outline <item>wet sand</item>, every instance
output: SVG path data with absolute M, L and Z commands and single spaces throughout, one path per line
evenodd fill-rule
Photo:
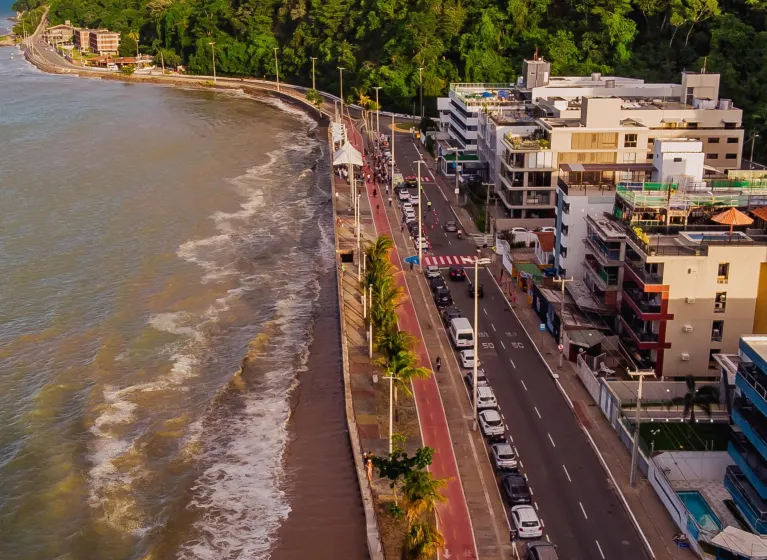
M 292 437 L 286 456 L 285 486 L 292 512 L 278 532 L 278 542 L 272 555 L 272 560 L 358 560 L 369 558 L 366 542 L 364 514 L 345 419 L 338 303 L 337 303 L 335 269 L 320 277 L 321 288 L 314 328 L 314 336 L 306 371 L 300 377 L 300 383 L 295 393 L 294 412 L 290 424 Z

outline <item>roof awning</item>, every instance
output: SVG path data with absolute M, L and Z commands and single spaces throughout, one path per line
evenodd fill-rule
M 716 173 L 720 173 L 720 171 L 716 168 L 706 164 L 703 165 L 704 170 L 709 172 Z
M 684 122 L 689 123 L 700 123 L 701 121 L 700 119 L 694 118 L 686 118 L 685 117 Z
M 567 330 L 567 336 L 571 343 L 586 348 L 591 348 L 599 344 L 605 340 L 605 335 L 599 331 L 594 329 L 574 329 L 572 330 Z
M 728 124 L 736 124 L 740 121 L 734 118 L 724 118 L 722 121 L 723 123 Z
M 351 165 L 362 166 L 362 157 L 359 151 L 358 151 L 347 141 L 340 149 L 335 152 L 333 159 L 333 165 Z
M 750 213 L 757 218 L 763 220 L 763 221 L 767 221 L 767 207 L 761 207 L 750 210 Z
M 602 171 L 652 171 L 654 168 L 653 164 L 643 163 L 616 163 L 572 164 L 568 164 L 560 164 L 559 169 L 565 172 L 579 172 Z
M 677 123 L 681 122 L 681 119 L 677 118 L 669 118 L 665 117 L 660 121 L 663 123 Z

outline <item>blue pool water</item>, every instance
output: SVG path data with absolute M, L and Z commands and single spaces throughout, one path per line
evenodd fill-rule
M 724 239 L 742 237 L 746 236 L 741 232 L 722 232 L 720 233 L 685 233 L 685 236 L 691 240 L 697 242 L 714 241 L 720 241 Z
M 701 494 L 697 491 L 685 491 L 677 493 L 684 504 L 686 508 L 693 517 L 701 529 L 717 532 L 722 529 L 721 523 Z

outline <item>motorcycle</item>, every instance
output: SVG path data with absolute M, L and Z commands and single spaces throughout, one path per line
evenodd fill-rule
M 462 239 L 462 233 L 459 229 L 457 232 L 457 237 L 458 239 Z

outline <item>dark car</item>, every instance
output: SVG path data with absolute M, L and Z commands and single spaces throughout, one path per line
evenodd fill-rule
M 527 504 L 531 504 L 531 493 L 527 482 L 524 476 L 520 474 L 510 474 L 503 477 L 502 486 L 506 501 L 511 506 Z
M 442 311 L 442 317 L 443 321 L 446 325 L 450 325 L 452 319 L 459 318 L 463 316 L 461 312 L 458 308 L 454 307 L 448 307 Z
M 442 288 L 447 289 L 447 286 L 443 278 L 441 276 L 429 279 L 429 284 L 432 292 L 436 292 L 437 289 Z
M 534 541 L 527 544 L 526 549 L 527 549 L 526 560 L 558 560 L 559 558 L 556 551 L 557 546 L 547 541 Z
M 438 288 L 434 293 L 434 298 L 436 303 L 438 307 L 444 307 L 452 305 L 453 303 L 452 297 L 450 291 L 446 288 Z
M 462 281 L 465 279 L 465 274 L 463 266 L 454 265 L 449 268 L 449 276 L 451 280 Z
M 416 221 L 412 221 L 407 223 L 408 230 L 411 236 L 412 237 L 413 237 L 417 236 L 418 232 L 418 222 Z
M 484 289 L 482 284 L 478 285 L 477 293 L 477 297 L 479 298 L 483 298 L 484 296 Z M 474 285 L 475 284 L 471 283 L 468 288 L 468 293 L 470 297 L 474 297 L 475 293 Z
M 457 229 L 457 225 L 455 221 L 445 221 L 443 227 L 446 232 L 456 232 L 458 228 Z

